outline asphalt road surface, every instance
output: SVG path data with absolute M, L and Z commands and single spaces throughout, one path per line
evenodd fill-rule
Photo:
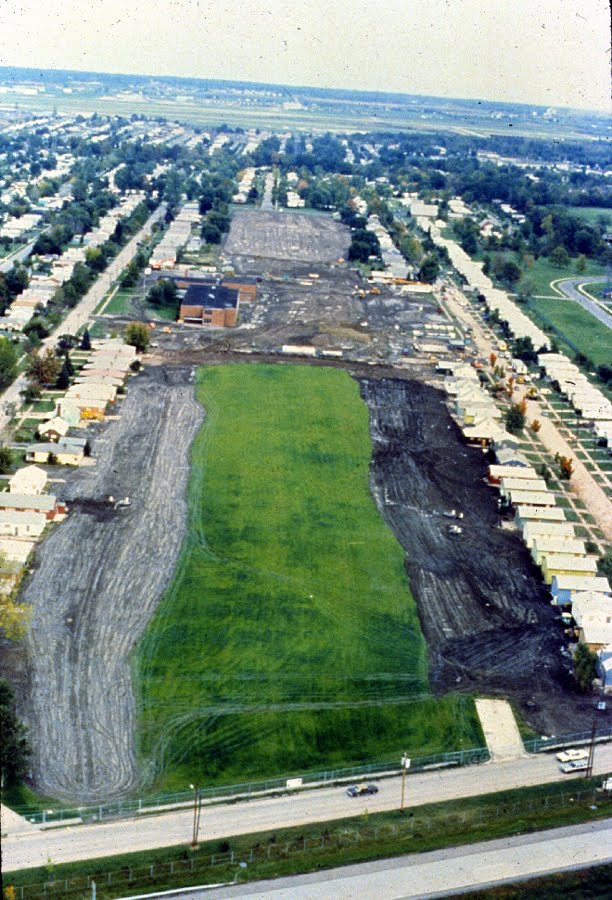
M 134 819 L 9 835 L 3 838 L 3 866 L 6 871 L 44 865 L 50 858 L 55 864 L 128 852 L 189 843 L 192 837 L 193 809 Z M 399 776 L 379 781 L 379 794 L 362 798 L 348 798 L 342 785 L 279 797 L 258 799 L 230 805 L 203 806 L 200 839 L 207 840 L 277 828 L 290 827 L 370 812 L 391 810 L 399 807 L 401 783 Z M 409 775 L 406 781 L 406 807 L 476 795 L 523 786 L 562 780 L 575 784 L 574 778 L 560 773 L 553 755 L 541 755 L 508 762 L 491 763 L 455 770 L 447 770 Z M 612 745 L 600 746 L 595 751 L 594 774 L 603 774 L 612 770 Z
M 7 273 L 12 268 L 14 264 L 21 262 L 27 258 L 31 252 L 39 236 L 37 233 L 36 237 L 29 241 L 25 246 L 15 253 L 13 253 L 0 262 L 0 272 Z
M 598 283 L 603 283 L 607 280 L 605 276 L 581 276 L 583 277 L 564 280 L 556 283 L 556 288 L 565 294 L 568 298 L 577 302 L 606 326 L 612 329 L 612 315 L 604 310 L 601 306 L 589 299 L 582 293 L 577 290 L 579 285 Z
M 268 897 L 278 900 L 342 900 L 407 900 L 411 898 L 434 898 L 488 887 L 502 883 L 510 883 L 561 871 L 575 870 L 609 862 L 612 858 L 612 820 L 579 825 L 426 853 L 337 868 L 321 872 L 224 888 L 180 892 L 180 898 L 195 898 Z

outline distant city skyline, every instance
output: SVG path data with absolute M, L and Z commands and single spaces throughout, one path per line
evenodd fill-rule
M 91 0 L 49 0 L 49 4 L 3 8 L 3 45 L 0 55 L 1 65 L 242 81 L 390 92 L 592 109 L 610 111 L 610 24 L 608 0 L 517 0 L 513 3 L 478 0 L 339 0 L 331 4 L 301 0 L 269 0 L 263 5 L 252 0 L 230 0 L 223 4 L 206 4 L 197 0 L 159 0 L 154 5 L 143 0 Z

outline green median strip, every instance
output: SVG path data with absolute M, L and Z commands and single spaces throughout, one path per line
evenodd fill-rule
M 185 842 L 180 846 L 54 866 L 52 859 L 45 867 L 5 873 L 5 884 L 16 887 L 16 895 L 24 900 L 36 897 L 90 897 L 92 880 L 96 882 L 97 898 L 113 898 L 153 890 L 160 891 L 200 884 L 255 880 L 289 875 L 370 860 L 423 852 L 606 818 L 612 811 L 612 798 L 601 791 L 602 777 L 579 779 L 452 801 L 381 813 L 368 813 L 368 798 L 346 798 L 347 810 L 359 813 L 354 816 L 316 824 L 244 835 L 216 841 L 202 841 L 195 850 L 190 846 L 193 836 L 191 815 L 185 816 Z M 200 836 L 206 835 L 206 809 L 201 816 Z M 400 780 L 396 784 L 400 804 Z

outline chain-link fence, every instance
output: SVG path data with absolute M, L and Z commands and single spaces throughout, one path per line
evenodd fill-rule
M 327 784 L 345 780 L 400 772 L 400 762 L 397 758 L 392 761 L 379 761 L 357 766 L 325 770 L 297 776 L 271 779 L 200 789 L 202 801 L 229 798 L 247 797 L 268 792 L 281 791 L 305 785 Z M 67 807 L 58 809 L 36 810 L 16 808 L 15 811 L 35 824 L 77 820 L 90 822 L 139 815 L 170 807 L 192 804 L 194 795 L 192 791 L 131 800 L 120 800 L 84 806 Z M 411 762 L 411 771 L 468 765 L 489 760 L 489 754 L 487 748 L 477 748 L 415 758 Z
M 542 794 L 512 802 L 473 806 L 467 803 L 460 811 L 443 811 L 427 816 L 413 810 L 404 818 L 392 823 L 368 824 L 366 813 L 363 825 L 350 825 L 331 830 L 323 828 L 319 834 L 278 840 L 275 835 L 265 842 L 255 842 L 238 850 L 231 849 L 228 840 L 218 845 L 220 852 L 193 857 L 186 850 L 185 858 L 139 866 L 122 865 L 91 875 L 66 878 L 54 878 L 51 872 L 47 881 L 11 888 L 15 892 L 4 896 L 20 900 L 36 900 L 40 898 L 88 898 L 94 895 L 93 882 L 97 897 L 126 897 L 145 889 L 163 890 L 201 883 L 233 881 L 240 877 L 240 873 L 257 863 L 277 861 L 302 854 L 323 856 L 344 848 L 362 847 L 364 852 L 382 843 L 395 846 L 405 840 L 407 851 L 411 840 L 437 834 L 489 827 L 498 821 L 536 814 L 540 819 L 557 809 L 565 807 L 575 808 L 581 804 L 612 804 L 611 798 L 598 793 L 592 786 L 558 793 Z

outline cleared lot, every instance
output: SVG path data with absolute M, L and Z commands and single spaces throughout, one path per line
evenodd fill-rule
M 267 212 L 259 210 L 239 210 L 233 214 L 230 234 L 223 249 L 227 255 L 254 258 L 264 257 L 274 260 L 314 261 L 329 262 L 346 254 L 350 241 L 349 230 L 328 216 L 318 215 L 294 214 L 286 212 Z
M 127 398 L 120 404 L 120 419 L 101 427 L 91 443 L 99 465 L 72 473 L 58 492 L 72 509 L 66 522 L 57 528 L 37 551 L 34 570 L 22 598 L 33 606 L 33 619 L 28 639 L 29 675 L 23 712 L 34 743 L 33 768 L 38 787 L 53 797 L 72 800 L 104 798 L 127 793 L 138 781 L 134 744 L 135 713 L 130 672 L 130 655 L 173 571 L 186 525 L 185 491 L 190 443 L 203 418 L 203 410 L 194 400 L 190 368 L 150 368 L 130 382 Z M 116 510 L 107 503 L 108 496 L 131 498 L 130 507 Z

